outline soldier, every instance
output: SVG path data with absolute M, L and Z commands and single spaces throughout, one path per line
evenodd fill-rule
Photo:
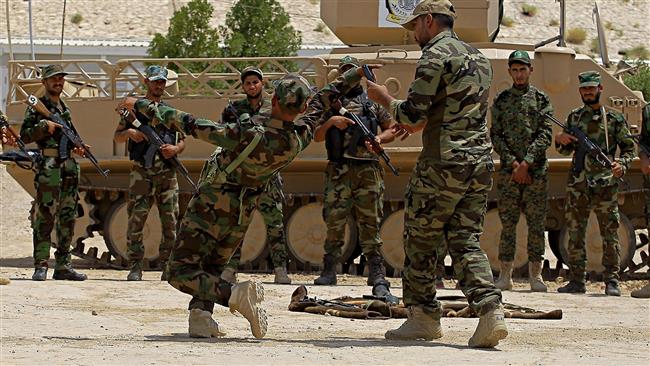
M 51 246 L 55 246 L 55 267 L 53 279 L 80 281 L 86 280 L 87 276 L 72 269 L 70 252 L 75 222 L 77 216 L 78 190 L 80 169 L 71 152 L 83 156 L 83 150 L 76 148 L 72 149 L 73 144 L 68 144 L 70 150 L 60 153 L 59 146 L 64 136 L 59 125 L 52 121 L 46 119 L 30 106 L 26 111 L 20 134 L 24 143 L 36 142 L 43 158 L 36 168 L 35 184 L 36 195 L 32 208 L 31 221 L 33 232 L 34 256 L 35 271 L 31 280 L 40 281 L 46 280 Z M 64 87 L 66 73 L 60 65 L 48 65 L 41 70 L 41 78 L 46 93 L 40 100 L 50 112 L 57 113 L 66 121 L 72 125 L 71 111 L 60 97 Z M 56 222 L 57 243 L 52 243 L 51 234 Z
M 157 204 L 162 230 L 162 235 L 159 251 L 158 261 L 163 267 L 163 272 L 161 280 L 165 280 L 166 272 L 164 268 L 176 238 L 177 218 L 179 214 L 178 191 L 178 183 L 175 170 L 166 160 L 179 154 L 185 149 L 184 135 L 160 125 L 156 127 L 156 131 L 164 142 L 158 154 L 154 154 L 152 161 L 146 161 L 145 154 L 150 146 L 144 134 L 131 124 L 122 118 L 119 123 L 114 134 L 114 141 L 120 143 L 128 141 L 129 158 L 133 162 L 130 173 L 129 191 L 128 200 L 127 251 L 130 271 L 127 277 L 128 281 L 142 281 L 142 273 L 144 253 L 143 232 L 145 223 L 153 203 Z M 143 99 L 161 105 L 168 105 L 161 99 L 167 82 L 168 70 L 158 65 L 151 65 L 146 68 L 144 83 L 147 89 L 147 93 Z M 141 122 L 146 123 L 146 119 L 139 118 Z
M 294 159 L 299 152 L 306 148 L 312 138 L 316 119 L 320 117 L 322 108 L 328 108 L 332 90 L 339 90 L 344 94 L 352 83 L 348 81 L 360 78 L 355 70 L 335 82 L 333 88 L 323 90 L 319 96 L 320 104 L 314 103 L 309 112 L 294 122 L 295 118 L 305 111 L 307 101 L 311 94 L 308 82 L 300 76 L 290 73 L 274 83 L 274 94 L 271 100 L 271 110 L 267 113 L 240 120 L 239 123 L 217 123 L 202 119 L 196 119 L 190 115 L 164 106 L 156 106 L 138 101 L 135 106 L 137 110 L 170 127 L 178 128 L 195 137 L 222 147 L 204 167 L 199 185 L 200 191 L 190 202 L 181 224 L 179 239 L 175 245 L 169 261 L 169 283 L 176 288 L 193 296 L 189 306 L 189 332 L 191 337 L 208 337 L 225 335 L 211 315 L 215 303 L 229 307 L 232 312 L 238 311 L 249 321 L 253 335 L 257 338 L 264 337 L 267 327 L 266 312 L 260 306 L 265 294 L 260 283 L 249 281 L 233 284 L 224 280 L 219 273 L 241 243 L 260 195 L 271 178 Z
M 440 302 L 436 298 L 435 280 L 436 262 L 442 259 L 442 246 L 445 239 L 454 265 L 454 272 L 471 307 L 480 317 L 477 329 L 469 341 L 469 347 L 495 347 L 507 334 L 500 290 L 495 287 L 488 259 L 479 246 L 479 241 L 494 169 L 486 120 L 488 91 L 493 76 L 489 60 L 476 49 L 457 39 L 453 31 L 455 12 L 450 0 L 423 0 L 415 8 L 412 15 L 401 26 L 414 31 L 416 40 L 422 49 L 422 55 L 417 64 L 415 76 L 406 100 L 396 100 L 389 95 L 386 87 L 369 82 L 368 93 L 370 98 L 387 108 L 399 127 L 414 132 L 422 130 L 422 149 L 408 185 L 405 197 L 405 267 L 402 275 L 404 304 L 409 308 L 408 320 L 397 329 L 387 331 L 386 339 L 414 340 L 418 339 L 431 340 L 442 337 Z
M 385 278 L 386 272 L 381 251 L 382 241 L 379 235 L 379 228 L 383 215 L 384 172 L 378 161 L 378 156 L 365 148 L 365 142 L 360 129 L 352 125 L 353 121 L 343 116 L 326 113 L 319 123 L 314 136 L 315 141 L 325 141 L 329 163 L 326 169 L 323 215 L 327 228 L 327 234 L 325 244 L 324 267 L 320 277 L 314 280 L 314 285 L 337 285 L 336 267 L 344 242 L 346 224 L 349 216 L 353 215 L 357 224 L 359 243 L 369 264 L 368 285 L 373 287 L 373 294 L 380 296 L 387 295 L 390 284 Z M 383 132 L 376 136 L 377 141 L 384 143 L 392 141 L 394 137 L 391 131 L 392 119 L 384 108 L 369 100 L 361 85 L 357 85 L 340 99 L 342 106 L 359 116 L 371 132 L 375 132 L 379 129 Z M 341 73 L 360 66 L 359 60 L 350 56 L 344 56 L 338 66 Z
M 647 150 L 643 151 L 641 146 L 639 146 L 639 154 L 641 170 L 644 175 L 645 203 L 645 215 L 648 232 L 650 235 L 650 157 L 647 153 L 650 149 L 650 104 L 648 104 L 643 108 L 642 120 L 641 135 L 639 141 L 639 145 L 641 145 Z M 650 298 L 650 284 L 648 284 L 640 289 L 631 292 L 631 297 L 642 298 Z
M 546 149 L 551 145 L 552 133 L 551 122 L 542 115 L 554 113 L 547 95 L 530 84 L 530 75 L 534 71 L 527 51 L 517 50 L 510 54 L 508 61 L 508 71 L 513 81 L 513 86 L 503 91 L 496 96 L 491 110 L 492 118 L 491 139 L 495 150 L 500 157 L 501 167 L 497 175 L 498 206 L 500 219 L 503 226 L 499 248 L 500 276 L 495 285 L 502 290 L 511 290 L 513 285 L 512 276 L 516 245 L 516 229 L 522 209 L 525 215 L 528 228 L 529 283 L 532 291 L 546 292 L 547 288 L 541 277 L 543 256 L 545 249 L 545 221 L 547 210 L 547 196 L 548 186 Z
M 284 229 L 283 204 L 282 181 L 279 174 L 270 180 L 274 183 L 268 186 L 268 190 L 261 194 L 259 201 L 258 209 L 264 220 L 267 230 L 267 241 L 270 247 L 270 251 L 275 273 L 274 283 L 283 284 L 290 284 L 291 280 L 287 273 L 286 265 L 288 255 Z M 271 106 L 270 99 L 263 97 L 264 83 L 263 73 L 258 67 L 248 66 L 241 73 L 242 86 L 247 98 L 232 103 L 233 110 L 227 107 L 223 112 L 221 118 L 222 122 L 236 123 L 240 117 L 246 118 L 244 114 L 250 117 L 258 114 L 263 110 L 269 110 Z M 236 274 L 241 256 L 241 247 L 239 246 L 221 274 L 228 282 L 236 283 Z
M 585 240 L 587 222 L 591 211 L 595 212 L 600 228 L 600 232 L 603 242 L 603 252 L 602 263 L 605 268 L 603 275 L 606 285 L 605 294 L 612 296 L 620 296 L 618 277 L 620 254 L 617 231 L 619 224 L 618 201 L 617 203 L 618 181 L 628 169 L 634 154 L 634 144 L 629 135 L 628 125 L 621 113 L 603 106 L 600 100 L 602 89 L 600 74 L 595 71 L 587 71 L 579 74 L 579 90 L 584 106 L 573 110 L 567 118 L 567 126 L 578 128 L 613 161 L 611 169 L 606 168 L 596 162 L 592 157 L 583 155 L 583 161 L 577 161 L 579 145 L 575 137 L 563 131 L 555 135 L 556 150 L 565 155 L 574 154 L 571 172 L 568 177 L 565 219 L 568 227 L 569 237 L 568 251 L 569 283 L 557 290 L 562 293 L 585 293 L 585 267 L 586 263 Z M 620 151 L 619 159 L 614 159 L 618 147 Z

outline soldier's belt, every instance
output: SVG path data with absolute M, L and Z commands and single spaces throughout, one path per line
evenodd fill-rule
M 363 165 L 378 164 L 378 160 L 370 159 L 358 159 L 344 158 L 338 161 L 334 162 L 338 164 L 359 165 Z
M 42 156 L 47 157 L 53 157 L 57 158 L 59 157 L 59 153 L 58 149 L 54 148 L 44 148 L 46 149 L 42 149 L 41 152 Z

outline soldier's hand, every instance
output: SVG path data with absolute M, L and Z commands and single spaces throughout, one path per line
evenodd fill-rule
M 391 132 L 395 138 L 396 138 L 400 137 L 401 142 L 410 136 L 412 134 L 401 125 L 397 124 L 396 124 L 391 127 Z
M 54 122 L 49 120 L 45 120 L 47 124 L 48 132 L 51 135 L 55 133 L 56 129 L 58 129 L 62 127 L 58 124 Z
M 556 133 L 555 140 L 556 142 L 562 145 L 567 145 L 575 141 L 577 141 L 577 138 L 567 133 L 561 132 L 557 134 Z
M 137 143 L 147 139 L 146 135 L 140 131 L 131 128 L 131 129 L 128 130 L 128 135 L 130 139 Z
M 2 140 L 2 144 L 5 145 L 13 146 L 13 147 L 17 146 L 15 137 L 4 127 L 3 126 L 0 130 L 1 130 Z
M 386 86 L 377 84 L 371 81 L 367 80 L 367 94 L 370 99 L 382 105 L 381 101 L 385 99 L 389 95 L 388 90 Z
M 618 178 L 622 177 L 624 172 L 623 170 L 623 166 L 617 162 L 613 162 L 612 164 L 612 168 L 611 169 L 614 176 L 614 177 Z
M 167 159 L 174 157 L 178 152 L 178 146 L 169 144 L 165 144 L 160 147 L 160 150 L 164 158 Z
M 642 163 L 641 168 L 641 170 L 644 175 L 650 175 L 650 164 L 643 165 Z
M 330 119 L 332 125 L 341 130 L 343 130 L 350 126 L 350 125 L 354 124 L 354 121 L 346 117 L 342 116 L 332 116 Z
M 84 149 L 79 147 L 76 147 L 72 149 L 72 153 L 73 153 L 81 157 L 85 157 L 85 151 Z M 84 144 L 85 148 L 88 149 L 90 148 L 90 145 Z
M 371 71 L 371 72 L 375 70 L 383 67 L 383 65 L 379 64 L 368 64 L 367 66 Z M 362 67 L 357 67 L 356 71 L 358 75 L 362 77 L 363 79 L 365 76 L 365 75 Z
M 522 162 L 517 164 L 517 166 L 513 171 L 512 176 L 512 180 L 520 184 L 530 184 L 529 182 L 531 181 L 530 177 L 528 173 L 528 165 L 526 161 L 522 161 Z
M 375 148 L 375 147 L 367 138 L 364 142 L 367 149 L 371 152 L 378 154 L 381 152 L 381 148 Z M 375 136 L 375 140 L 380 147 L 382 142 L 381 140 L 378 136 Z

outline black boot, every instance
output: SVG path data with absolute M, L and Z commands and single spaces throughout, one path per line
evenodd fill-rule
M 127 276 L 127 281 L 141 281 L 142 279 L 142 266 L 140 262 L 136 262 L 131 265 L 131 266 L 129 274 Z
M 618 281 L 614 279 L 607 281 L 606 284 L 605 294 L 609 296 L 621 296 L 621 294 Z
M 377 280 L 385 280 L 386 274 L 386 269 L 384 265 L 383 257 L 379 254 L 372 254 L 374 255 L 367 256 L 369 271 L 367 282 L 367 286 L 374 286 Z
M 87 279 L 86 275 L 75 271 L 70 265 L 69 265 L 61 269 L 55 269 L 52 279 L 59 280 L 83 281 Z
M 32 278 L 33 281 L 45 281 L 47 277 L 47 273 L 48 269 L 47 267 L 36 267 L 33 275 Z
M 582 294 L 586 293 L 586 288 L 584 283 L 579 282 L 571 280 L 568 284 L 562 287 L 558 288 L 557 292 L 564 293 L 582 293 Z
M 336 266 L 338 259 L 334 256 L 330 254 L 325 254 L 324 259 L 324 267 L 320 277 L 314 280 L 314 285 L 336 285 L 337 281 L 336 274 Z

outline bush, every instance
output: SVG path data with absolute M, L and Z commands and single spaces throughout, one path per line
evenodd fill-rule
M 313 30 L 317 32 L 325 33 L 327 31 L 327 27 L 323 22 L 319 22 Z
M 558 26 L 559 26 L 559 21 L 556 19 L 552 19 L 551 21 L 550 19 L 549 26 L 553 27 Z
M 619 54 L 623 55 L 625 59 L 630 59 L 645 60 L 650 59 L 650 53 L 646 47 L 642 45 L 639 45 L 631 49 L 619 51 Z
M 584 29 L 580 28 L 570 28 L 566 33 L 566 41 L 573 44 L 584 44 L 582 43 L 586 40 L 587 34 L 587 33 Z
M 514 25 L 514 21 L 512 18 L 505 16 L 504 16 L 501 21 L 501 25 L 505 26 L 506 27 L 511 27 Z
M 636 74 L 632 75 L 628 74 L 623 77 L 624 84 L 629 88 L 633 90 L 637 90 L 642 92 L 645 100 L 647 101 L 650 100 L 650 65 L 640 62 Z
M 536 15 L 538 10 L 536 6 L 527 4 L 523 4 L 521 8 L 521 13 L 524 15 L 531 17 Z
M 75 13 L 71 18 L 71 22 L 76 25 L 79 25 L 83 20 L 83 16 L 79 13 Z
M 590 51 L 595 54 L 599 54 L 600 48 L 599 42 L 598 38 L 592 38 L 590 42 Z

